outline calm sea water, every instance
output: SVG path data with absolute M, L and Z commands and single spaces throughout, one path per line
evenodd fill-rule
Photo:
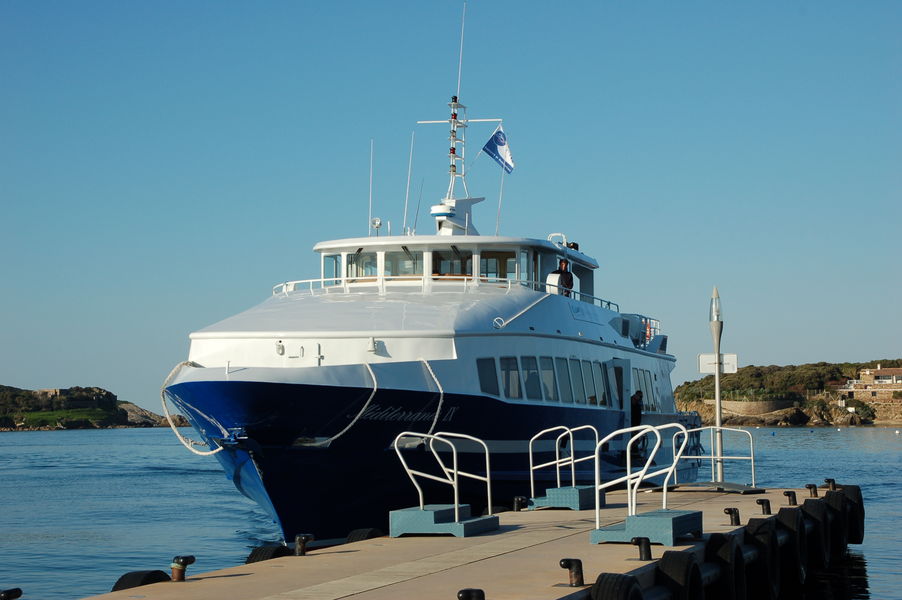
M 117 430 L 0 433 L 0 589 L 22 587 L 25 599 L 69 599 L 107 592 L 120 575 L 130 570 L 167 569 L 173 555 L 194 554 L 198 559 L 189 572 L 197 573 L 241 564 L 254 545 L 277 540 L 276 528 L 260 510 L 236 491 L 212 458 L 198 457 L 184 450 L 168 429 L 127 429 Z M 825 477 L 862 485 L 867 511 L 866 543 L 851 548 L 846 564 L 820 577 L 806 598 L 847 598 L 902 599 L 902 501 L 902 438 L 893 428 L 805 429 L 761 429 L 754 429 L 759 485 L 801 487 L 806 483 L 822 483 Z M 728 480 L 750 482 L 748 466 L 727 467 Z M 728 438 L 727 451 L 734 445 Z

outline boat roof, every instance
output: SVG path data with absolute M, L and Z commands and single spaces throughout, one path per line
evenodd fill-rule
M 324 253 L 331 251 L 354 250 L 361 248 L 373 250 L 404 246 L 409 247 L 425 247 L 429 249 L 454 246 L 468 248 L 477 246 L 485 248 L 514 247 L 529 247 L 554 253 L 565 257 L 572 262 L 591 269 L 596 269 L 599 265 L 595 259 L 575 249 L 553 241 L 521 237 L 474 235 L 405 235 L 401 236 L 375 236 L 341 239 L 318 242 L 314 247 L 314 251 Z

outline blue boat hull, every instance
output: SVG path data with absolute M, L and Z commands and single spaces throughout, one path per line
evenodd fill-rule
M 528 441 L 536 432 L 554 425 L 594 425 L 602 435 L 624 426 L 622 411 L 563 405 L 514 404 L 483 396 L 438 394 L 426 391 L 381 389 L 368 403 L 372 389 L 301 384 L 227 381 L 194 381 L 169 386 L 166 392 L 211 447 L 224 446 L 216 456 L 239 491 L 262 506 L 280 527 L 287 541 L 300 533 L 313 533 L 319 539 L 343 538 L 352 528 L 375 527 L 387 531 L 389 510 L 417 505 L 419 498 L 390 444 L 401 431 L 427 431 L 436 420 L 435 430 L 465 433 L 487 441 L 490 445 L 493 505 L 511 507 L 513 496 L 529 496 Z M 486 507 L 485 484 L 468 481 L 461 484 L 461 501 L 472 504 L 477 515 Z M 451 502 L 450 486 L 425 485 L 426 503 Z M 614 452 L 605 454 L 605 471 L 609 477 L 623 471 L 623 457 Z M 462 469 L 485 472 L 482 454 L 462 454 Z M 688 426 L 697 426 L 688 415 L 646 415 L 646 421 L 665 422 L 680 419 Z M 695 461 L 687 461 L 680 472 L 680 481 L 695 480 Z M 578 483 L 591 483 L 594 476 L 590 461 L 577 473 Z M 541 471 L 540 491 L 552 483 L 553 470 Z M 410 454 L 425 467 L 432 455 L 414 452 Z M 308 445 L 311 441 L 335 438 L 322 447 Z M 670 453 L 668 442 L 657 462 L 662 463 Z

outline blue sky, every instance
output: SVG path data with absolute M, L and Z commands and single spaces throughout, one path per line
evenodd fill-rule
M 158 388 L 172 366 L 187 357 L 188 333 L 258 303 L 278 281 L 316 276 L 315 241 L 366 234 L 370 138 L 376 146 L 375 214 L 401 228 L 410 132 L 417 131 L 412 200 L 423 183 L 422 213 L 445 192 L 446 127 L 414 125 L 416 120 L 444 118 L 456 86 L 460 1 L 376 2 L 64 2 L 7 0 L 0 4 L 0 252 L 0 383 L 27 388 L 101 385 L 128 400 L 158 410 Z M 601 263 L 596 293 L 661 320 L 679 361 L 673 384 L 695 377 L 695 354 L 711 351 L 706 309 L 713 284 L 720 288 L 725 316 L 723 351 L 739 353 L 741 365 L 865 360 L 902 356 L 900 242 L 902 187 L 902 3 L 898 2 L 469 2 L 461 97 L 473 118 L 503 117 L 517 168 L 505 181 L 501 233 L 542 237 L 561 230 Z M 472 165 L 470 191 L 489 198 L 473 215 L 483 232 L 493 232 L 499 182 L 498 166 L 482 157 Z M 470 128 L 471 158 L 493 126 Z M 427 218 L 419 219 L 420 232 L 432 230 Z

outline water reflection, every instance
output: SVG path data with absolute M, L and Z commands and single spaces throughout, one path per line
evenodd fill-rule
M 849 551 L 844 559 L 838 564 L 826 571 L 816 571 L 810 574 L 802 594 L 799 598 L 806 600 L 849 600 L 870 599 L 867 571 L 867 563 L 863 554 L 855 551 Z

